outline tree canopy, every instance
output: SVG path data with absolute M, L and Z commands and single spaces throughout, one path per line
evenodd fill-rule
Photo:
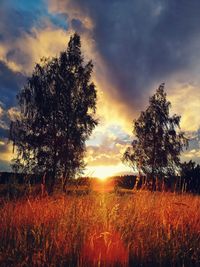
M 188 162 L 184 162 L 181 164 L 181 168 L 180 175 L 182 179 L 182 181 L 185 185 L 186 188 L 185 189 L 186 191 L 200 194 L 200 165 L 195 163 L 195 162 L 191 160 Z
M 42 59 L 41 63 L 36 65 L 32 74 L 24 87 L 17 96 L 20 109 L 20 118 L 11 123 L 10 132 L 10 139 L 13 143 L 16 152 L 16 156 L 13 161 L 13 168 L 28 173 L 48 173 L 51 177 L 51 188 L 54 186 L 55 178 L 61 175 L 66 179 L 72 178 L 83 170 L 84 165 L 85 142 L 91 134 L 93 129 L 97 124 L 95 117 L 97 95 L 94 83 L 90 81 L 93 65 L 91 61 L 84 65 L 84 61 L 81 51 L 80 35 L 74 34 L 70 39 L 66 51 L 60 53 L 59 57 L 55 57 L 50 59 Z
M 177 172 L 180 166 L 180 153 L 187 144 L 187 140 L 183 132 L 180 131 L 180 119 L 181 117 L 175 114 L 170 117 L 170 111 L 171 103 L 167 100 L 165 91 L 164 90 L 164 84 L 161 84 L 154 95 L 149 100 L 149 105 L 146 110 L 141 113 L 138 119 L 134 121 L 134 127 L 133 131 L 135 138 L 124 154 L 123 161 L 129 164 L 134 168 L 146 175 L 149 179 L 162 178 L 173 175 Z

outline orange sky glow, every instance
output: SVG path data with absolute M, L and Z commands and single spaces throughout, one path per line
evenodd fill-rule
M 182 115 L 181 125 L 182 129 L 186 131 L 194 137 L 200 126 L 199 107 L 200 109 L 200 92 L 199 88 L 200 84 L 198 71 L 200 66 L 200 62 L 192 53 L 192 48 L 197 46 L 198 37 L 184 49 L 188 48 L 188 55 L 190 64 L 187 69 L 175 69 L 173 73 L 157 76 L 148 85 L 143 92 L 137 92 L 138 99 L 133 98 L 133 105 L 122 100 L 123 93 L 127 100 L 131 101 L 128 92 L 133 96 L 135 88 L 131 87 L 125 90 L 126 80 L 133 80 L 132 75 L 134 71 L 127 67 L 130 73 L 125 72 L 123 77 L 120 76 L 122 71 L 120 68 L 112 72 L 112 67 L 116 67 L 112 61 L 108 61 L 105 55 L 100 48 L 101 39 L 97 34 L 99 29 L 98 20 L 88 11 L 90 6 L 88 7 L 78 1 L 72 1 L 50 0 L 41 3 L 42 7 L 41 12 L 47 12 L 44 14 L 40 14 L 38 19 L 42 26 L 36 23 L 28 24 L 28 30 L 23 30 L 25 26 L 18 24 L 21 29 L 14 37 L 13 29 L 7 28 L 5 15 L 2 19 L 0 29 L 4 37 L 0 41 L 0 60 L 13 74 L 20 73 L 26 76 L 30 75 L 36 62 L 39 62 L 40 58 L 56 56 L 61 51 L 65 49 L 71 34 L 75 31 L 80 31 L 83 52 L 85 61 L 92 59 L 94 65 L 93 80 L 96 85 L 98 93 L 97 111 L 96 115 L 99 120 L 99 124 L 87 142 L 87 146 L 86 161 L 87 165 L 84 175 L 87 176 L 99 177 L 103 179 L 110 176 L 133 172 L 133 170 L 122 164 L 121 159 L 126 148 L 130 143 L 133 138 L 132 131 L 132 122 L 148 104 L 149 96 L 153 94 L 161 82 L 166 81 L 166 87 L 167 95 L 172 104 L 172 112 Z M 15 105 L 11 104 L 7 106 L 4 102 L 8 101 L 6 97 L 0 101 L 0 126 L 7 132 L 9 126 L 3 123 L 4 116 L 11 118 L 16 115 Z M 12 148 L 4 136 L 0 137 L 0 159 L 2 163 L 2 167 L 10 162 L 12 155 Z M 24 2 L 13 7 L 5 2 L 4 9 L 4 13 L 17 10 L 26 13 L 29 8 L 36 9 L 36 4 L 32 1 L 28 2 Z M 125 46 L 124 53 L 126 54 L 126 41 L 120 38 L 121 46 L 118 47 L 115 39 L 111 45 L 108 41 L 105 46 L 108 50 L 107 55 L 113 55 L 123 45 Z M 193 159 L 200 161 L 200 148 L 195 145 L 192 150 L 186 151 L 183 158 L 188 160 Z M 160 12 L 164 12 L 164 7 L 161 6 L 152 13 L 152 20 L 159 19 Z M 130 25 L 116 23 L 115 28 L 124 27 L 121 34 L 126 34 L 126 30 Z M 145 69 L 145 71 L 138 79 L 142 79 L 151 69 Z M 174 55 L 179 59 L 178 48 L 175 49 Z M 134 66 L 143 61 L 142 57 L 137 63 L 129 61 Z M 134 51 L 127 49 L 130 56 Z M 116 82 L 117 78 L 121 78 L 120 82 Z M 132 34 L 136 37 L 136 30 Z M 168 46 L 172 45 L 169 40 Z M 191 73 L 194 74 L 190 79 Z M 146 35 L 150 34 L 146 31 Z M 24 58 L 22 61 L 22 54 Z

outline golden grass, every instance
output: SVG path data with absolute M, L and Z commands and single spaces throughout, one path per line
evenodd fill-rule
M 13 201 L 3 204 L 0 209 L 0 266 L 155 266 L 200 266 L 200 197 L 189 195 L 180 195 L 169 193 L 154 193 L 143 191 L 139 191 L 132 194 L 117 195 L 113 193 L 93 193 L 81 196 L 59 196 Z

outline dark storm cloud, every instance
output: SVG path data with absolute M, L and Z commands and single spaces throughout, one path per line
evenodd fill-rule
M 112 80 L 119 90 L 121 100 L 130 105 L 135 104 L 133 108 L 140 107 L 143 102 L 143 96 L 147 97 L 148 90 L 155 84 L 165 81 L 173 74 L 190 68 L 191 63 L 190 58 L 198 51 L 199 47 L 193 47 L 194 39 L 200 35 L 200 15 L 199 17 L 200 4 L 200 0 L 160 0 L 141 0 L 128 0 L 124 1 L 118 0 L 101 1 L 87 0 L 84 1 L 78 0 L 74 2 L 80 6 L 82 11 L 89 15 L 93 20 L 95 25 L 94 34 L 94 38 L 96 41 L 98 50 L 104 59 L 109 69 Z
M 7 115 L 5 111 L 5 114 L 4 115 L 0 117 L 0 154 L 1 152 L 1 138 L 7 138 L 9 135 L 9 130 L 10 120 Z
M 2 38 L 3 40 L 7 38 L 17 38 L 22 34 L 25 32 L 29 32 L 30 28 L 35 24 L 37 23 L 39 17 L 43 11 L 44 10 L 44 6 L 43 1 L 32 0 L 28 1 L 23 0 L 19 1 L 7 0 L 2 0 L 1 3 L 0 15 L 1 19 L 0 28 L 1 32 L 3 32 Z
M 0 118 L 0 138 L 4 138 L 9 136 L 9 131 L 10 119 L 7 112 L 9 108 L 13 107 L 17 104 L 16 97 L 17 94 L 22 87 L 26 80 L 26 77 L 20 73 L 10 70 L 4 62 L 0 61 L 0 107 L 3 112 L 3 113 Z
M 71 25 L 74 31 L 79 32 L 85 31 L 84 30 L 84 28 L 82 22 L 78 19 L 72 19 L 71 21 Z
M 18 72 L 15 72 L 9 69 L 7 65 L 1 61 L 0 62 L 0 100 L 3 105 L 3 109 L 7 109 L 15 105 L 16 103 L 16 96 L 22 86 L 25 82 L 26 81 L 26 77 L 22 74 Z
M 1 0 L 0 17 L 1 17 L 0 30 L 1 34 L 0 38 L 1 40 L 18 38 L 25 32 L 30 33 L 32 27 L 42 28 L 46 25 L 44 25 L 45 19 L 48 19 L 51 23 L 59 28 L 67 29 L 67 14 L 63 13 L 53 14 L 49 13 L 46 1 L 42 0 L 22 0 L 18 1 L 12 0 Z
M 49 23 L 54 27 L 59 29 L 61 28 L 65 30 L 67 29 L 67 14 L 63 12 L 57 13 L 50 13 L 48 10 L 47 1 L 41 0 L 22 0 L 18 1 L 12 0 L 1 0 L 0 5 L 0 46 L 9 47 L 8 51 L 4 57 L 4 60 L 15 62 L 19 65 L 23 66 L 32 63 L 32 55 L 24 51 L 28 51 L 22 47 L 20 49 L 16 47 L 16 43 L 22 38 L 26 35 L 36 37 L 33 29 L 45 29 Z

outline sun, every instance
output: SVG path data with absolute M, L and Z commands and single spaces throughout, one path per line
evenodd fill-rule
M 106 181 L 107 179 L 108 178 L 114 176 L 119 175 L 123 172 L 130 172 L 130 169 L 126 167 L 121 163 L 120 164 L 114 165 L 105 165 L 91 166 L 87 166 L 86 170 L 85 171 L 85 175 L 89 177 L 93 177 L 98 178 L 102 181 Z
M 98 176 L 99 180 L 103 182 L 106 180 L 107 180 L 108 176 Z
M 94 171 L 93 176 L 99 178 L 101 181 L 105 181 L 108 177 L 109 175 L 110 177 L 109 173 L 110 173 L 107 167 L 108 166 L 97 166 Z
M 115 174 L 115 170 L 116 169 L 112 168 L 112 166 L 96 166 L 94 170 L 94 172 L 92 176 L 95 177 L 99 178 L 101 181 L 105 181 L 108 177 L 113 176 Z

